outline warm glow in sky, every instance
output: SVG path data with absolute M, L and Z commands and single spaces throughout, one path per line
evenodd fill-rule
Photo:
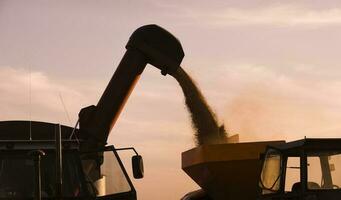
M 68 1 L 64 0 L 0 0 L 0 120 L 28 119 L 75 125 L 80 108 L 96 103 L 124 53 L 124 47 L 131 33 L 141 25 L 155 23 L 172 32 L 182 43 L 186 55 L 183 64 L 200 86 L 221 121 L 225 121 L 228 131 L 239 134 L 243 141 L 282 139 L 294 140 L 306 137 L 340 137 L 341 125 L 341 56 L 341 4 L 337 1 L 236 1 L 175 1 L 145 0 L 141 1 L 81 0 Z M 120 147 L 133 146 L 145 157 L 145 179 L 134 181 L 140 200 L 159 199 L 177 199 L 197 187 L 181 169 L 181 152 L 193 147 L 193 134 L 181 91 L 175 80 L 169 76 L 163 77 L 157 69 L 148 65 L 110 136 L 110 143 Z M 65 103 L 67 115 L 61 102 L 60 95 Z M 31 105 L 29 98 L 31 72 Z

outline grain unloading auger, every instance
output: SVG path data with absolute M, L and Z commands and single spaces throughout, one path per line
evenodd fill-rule
M 97 149 L 105 146 L 108 136 L 134 87 L 147 64 L 153 65 L 161 70 L 162 75 L 172 74 L 177 70 L 184 56 L 184 52 L 180 43 L 175 37 L 165 30 L 155 25 L 148 25 L 140 28 L 135 31 L 130 38 L 126 46 L 127 50 L 115 72 L 97 105 L 83 108 L 79 114 L 79 121 L 81 136 L 84 142 L 81 145 L 81 151 L 89 151 L 93 149 Z M 96 169 L 96 164 L 93 160 L 100 162 L 100 156 L 93 154 L 84 166 L 91 176 L 97 179 L 100 178 L 100 170 Z
M 0 122 L 0 199 L 39 199 L 43 198 L 60 199 L 106 199 L 123 200 L 136 199 L 136 191 L 116 151 L 131 149 L 137 154 L 134 148 L 125 148 L 117 149 L 113 146 L 106 146 L 109 133 L 117 120 L 122 109 L 145 67 L 148 63 L 160 69 L 163 75 L 171 74 L 177 70 L 184 56 L 181 45 L 177 39 L 165 30 L 155 25 L 147 25 L 136 30 L 130 38 L 126 46 L 127 50 L 97 105 L 84 108 L 79 112 L 79 129 L 50 123 L 25 121 L 6 121 Z M 134 178 L 143 178 L 143 171 L 142 158 L 138 154 L 132 158 Z
M 160 69 L 163 75 L 174 73 L 179 67 L 184 55 L 180 42 L 167 31 L 155 25 L 149 25 L 140 28 L 135 31 L 130 38 L 129 42 L 126 46 L 127 50 L 113 76 L 98 103 L 97 106 L 92 106 L 82 109 L 79 115 L 80 129 L 82 133 L 82 137 L 87 141 L 84 145 L 84 149 L 90 149 L 97 146 L 104 146 L 110 131 L 114 125 L 124 105 L 144 69 L 148 63 Z

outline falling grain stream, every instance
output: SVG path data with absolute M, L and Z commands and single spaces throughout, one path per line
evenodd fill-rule
M 190 76 L 180 67 L 179 67 L 176 73 L 172 74 L 172 75 L 179 83 L 183 91 L 185 97 L 185 101 L 186 105 L 191 117 L 192 125 L 195 130 L 195 134 L 196 144 L 199 145 L 210 144 L 223 143 L 227 141 L 227 134 L 223 125 L 220 126 L 217 121 L 216 117 L 209 105 L 207 103 L 199 88 L 196 85 Z

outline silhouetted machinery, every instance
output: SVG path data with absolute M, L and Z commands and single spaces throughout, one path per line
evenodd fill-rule
M 135 189 L 117 152 L 121 150 L 132 150 L 137 154 L 132 157 L 133 174 L 135 178 L 143 178 L 143 164 L 142 157 L 131 147 L 118 149 L 111 145 L 107 146 L 108 136 L 116 121 L 139 77 L 148 63 L 160 69 L 163 75 L 174 73 L 179 67 L 184 55 L 181 45 L 177 39 L 165 30 L 155 25 L 147 25 L 136 30 L 129 39 L 126 52 L 97 105 L 84 108 L 79 112 L 79 129 L 45 122 L 19 121 L 6 121 L 0 122 L 0 199 L 98 199 L 133 200 L 137 198 Z M 341 139 L 305 139 L 300 141 L 286 143 L 285 141 L 216 144 L 200 146 L 182 153 L 182 169 L 203 189 L 199 191 L 190 193 L 182 199 L 187 200 L 256 200 L 341 200 Z
M 119 157 L 117 151 L 130 149 L 134 150 L 137 155 L 132 158 L 134 178 L 143 178 L 143 168 L 142 157 L 132 148 L 125 148 L 117 149 L 113 146 L 107 146 L 107 138 L 134 86 L 145 67 L 148 63 L 160 69 L 163 75 L 171 74 L 179 67 L 184 55 L 181 45 L 177 39 L 165 30 L 155 25 L 147 25 L 138 29 L 132 34 L 126 47 L 127 50 L 97 105 L 84 108 L 79 112 L 79 129 L 50 123 L 25 121 L 6 121 L 0 122 L 0 198 L 5 199 L 39 199 L 44 198 L 59 199 L 113 199 L 117 200 L 126 199 L 136 199 L 136 192 Z
M 253 200 L 257 199 L 262 200 L 334 200 L 341 199 L 341 139 L 309 139 L 305 139 L 287 143 L 283 141 L 257 142 L 244 143 L 203 145 L 182 153 L 182 169 L 203 189 L 187 194 L 182 200 Z

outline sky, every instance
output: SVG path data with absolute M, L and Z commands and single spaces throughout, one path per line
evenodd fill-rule
M 341 47 L 341 4 L 337 1 L 220 1 L 216 0 L 206 1 L 116 0 L 67 0 L 0 0 L 0 120 L 31 120 L 46 121 L 74 126 L 80 109 L 86 106 L 96 104 L 126 50 L 125 45 L 132 32 L 140 26 L 148 24 L 158 24 L 174 34 L 182 43 L 185 54 L 182 66 L 196 81 L 221 122 L 225 125 L 230 134 L 239 134 L 242 141 L 276 140 L 281 139 L 292 140 L 306 137 L 340 137 L 341 123 L 340 57 Z M 193 132 L 180 87 L 172 77 L 161 75 L 159 70 L 149 65 L 145 70 L 109 137 L 109 143 L 118 147 L 133 146 L 143 155 L 145 163 L 145 179 L 134 181 L 140 199 L 178 199 L 188 192 L 199 187 L 181 170 L 181 153 L 194 147 Z M 129 153 L 123 153 L 123 158 L 130 172 Z

